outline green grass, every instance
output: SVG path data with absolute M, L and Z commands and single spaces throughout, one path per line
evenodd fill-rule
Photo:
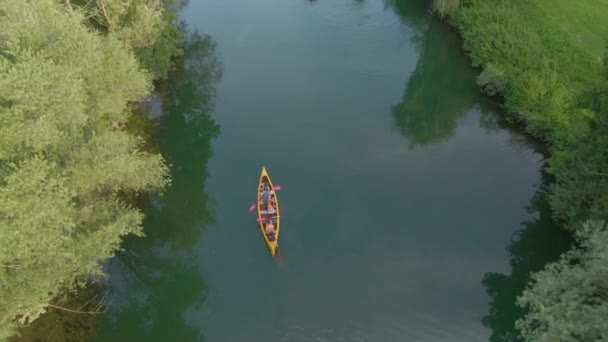
M 593 22 L 601 21 L 602 15 L 608 23 L 608 0 L 520 0 L 511 4 L 519 15 L 521 25 L 525 25 L 539 37 L 547 58 L 553 60 L 559 67 L 560 74 L 577 88 L 587 86 L 597 78 L 597 69 L 600 57 L 605 46 L 600 30 L 606 30 L 605 25 L 592 26 Z M 593 10 L 584 4 L 594 4 Z M 604 7 L 599 7 L 596 3 L 605 3 Z M 593 40 L 586 38 L 593 36 Z M 585 11 L 594 11 L 589 14 Z M 608 38 L 608 30 L 605 37 Z
M 568 85 L 578 89 L 589 84 L 597 79 L 597 69 L 608 43 L 608 0 L 520 0 L 516 1 L 496 0 L 461 0 L 461 9 L 456 12 L 453 18 L 466 40 L 498 51 L 478 51 L 473 53 L 474 63 L 483 65 L 488 62 L 513 64 L 516 69 L 530 68 L 534 64 L 551 63 L 559 70 L 560 78 L 564 79 Z M 435 6 L 451 2 L 446 0 L 435 0 Z M 493 33 L 487 35 L 482 32 L 486 28 Z M 525 61 L 525 66 L 520 63 Z
M 608 39 L 608 0 L 462 0 L 459 8 L 451 18 L 452 24 L 456 26 L 466 42 L 473 64 L 482 70 L 477 82 L 488 93 L 497 93 L 503 97 L 503 105 L 508 118 L 522 123 L 530 134 L 548 143 L 552 152 L 547 171 L 557 179 L 550 195 L 550 201 L 556 217 L 576 226 L 586 217 L 608 216 L 607 196 L 603 196 L 605 178 L 593 179 L 588 175 L 590 169 L 604 170 L 608 163 L 608 157 L 602 157 L 606 147 L 603 140 L 599 149 L 585 152 L 584 147 L 598 144 L 596 128 L 605 121 L 608 115 L 598 99 L 599 94 L 604 91 L 599 86 L 603 75 L 599 58 L 607 47 L 604 39 Z M 585 154 L 589 160 L 579 160 Z
M 536 0 L 527 3 L 521 2 L 522 6 L 535 6 L 535 12 L 542 14 L 538 17 L 539 21 L 556 27 L 569 39 L 593 55 L 596 59 L 602 56 L 608 41 L 608 0 Z

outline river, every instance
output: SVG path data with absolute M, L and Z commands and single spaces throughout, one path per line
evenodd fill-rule
M 113 303 L 97 325 L 99 341 L 333 341 L 514 341 L 513 323 L 521 313 L 513 303 L 532 272 L 540 269 L 567 247 L 567 239 L 552 221 L 544 198 L 543 149 L 500 121 L 499 110 L 478 91 L 473 70 L 456 33 L 427 12 L 426 0 L 319 0 L 192 0 L 181 12 L 190 32 L 183 69 L 176 71 L 166 95 L 157 133 L 157 146 L 171 164 L 173 182 L 164 195 L 152 198 L 146 210 L 145 238 L 128 238 L 124 250 L 108 267 Z M 282 221 L 280 245 L 283 259 L 280 263 L 270 257 L 249 207 L 253 203 L 261 166 L 266 166 L 275 184 L 279 184 Z

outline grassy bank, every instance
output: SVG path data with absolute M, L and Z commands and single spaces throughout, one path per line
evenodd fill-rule
M 554 217 L 573 233 L 580 245 L 534 276 L 531 284 L 518 300 L 518 304 L 527 310 L 527 315 L 516 323 L 522 338 L 532 341 L 565 341 L 598 340 L 608 338 L 608 327 L 600 321 L 608 312 L 608 278 L 605 266 L 608 262 L 608 236 L 604 222 L 608 217 L 608 61 L 603 57 L 608 37 L 608 0 L 536 0 L 509 1 L 491 0 L 433 0 L 434 10 L 458 29 L 464 40 L 464 46 L 480 73 L 477 78 L 478 85 L 489 95 L 499 97 L 509 119 L 521 123 L 528 133 L 546 142 L 552 152 L 546 170 L 556 179 L 548 195 Z

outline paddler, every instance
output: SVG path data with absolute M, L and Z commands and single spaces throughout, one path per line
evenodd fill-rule
M 273 223 L 271 219 L 267 224 L 266 223 L 265 230 L 266 234 L 268 234 L 272 233 L 276 231 L 276 228 Z
M 272 195 L 272 191 L 268 189 L 266 189 L 262 192 L 261 196 L 263 197 L 261 199 L 263 204 L 268 204 L 270 201 Z
M 271 241 L 271 242 L 275 240 L 276 228 L 271 220 L 266 224 L 265 228 L 265 232 L 267 236 L 269 241 Z

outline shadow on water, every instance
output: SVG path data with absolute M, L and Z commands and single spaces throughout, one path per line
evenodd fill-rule
M 548 180 L 544 179 L 542 185 L 531 199 L 526 209 L 532 218 L 521 223 L 522 228 L 515 233 L 508 248 L 510 257 L 511 275 L 489 272 L 484 275 L 482 282 L 490 299 L 490 306 L 488 314 L 481 319 L 484 325 L 492 330 L 490 341 L 495 342 L 520 341 L 514 322 L 525 313 L 516 303 L 516 299 L 523 291 L 528 283 L 532 272 L 540 271 L 548 263 L 556 260 L 572 243 L 570 236 L 565 232 L 559 229 L 551 217 L 551 210 L 545 197 Z
M 110 266 L 109 286 L 114 296 L 114 300 L 103 322 L 104 327 L 98 340 L 159 341 L 176 340 L 180 341 L 201 340 L 203 335 L 197 324 L 188 324 L 186 317 L 189 311 L 199 309 L 206 297 L 206 285 L 198 263 L 198 245 L 205 226 L 213 223 L 210 200 L 205 191 L 205 183 L 207 176 L 207 163 L 212 153 L 212 140 L 219 135 L 219 126 L 211 116 L 214 107 L 215 87 L 221 76 L 221 65 L 215 54 L 215 44 L 210 37 L 195 33 L 188 36 L 183 57 L 168 83 L 168 91 L 164 93 L 163 106 L 166 115 L 160 119 L 158 142 L 161 151 L 171 166 L 172 183 L 163 196 L 152 198 L 146 210 L 145 238 L 128 238 L 122 252 L 115 258 Z

